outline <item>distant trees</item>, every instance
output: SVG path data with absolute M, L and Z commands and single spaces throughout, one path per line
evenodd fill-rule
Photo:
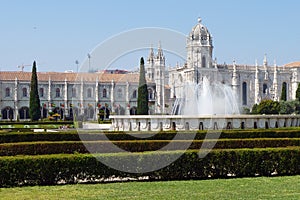
M 282 85 L 282 90 L 280 100 L 282 101 L 286 101 L 287 99 L 287 84 L 284 82 Z
M 31 121 L 36 121 L 40 119 L 41 117 L 41 108 L 39 96 L 38 91 L 38 83 L 36 69 L 36 62 L 34 61 L 33 63 L 31 79 L 31 83 L 30 98 L 29 110 L 29 114 Z
M 252 108 L 252 114 L 279 114 L 279 102 L 271 100 L 262 100 L 259 104 L 255 104 Z
M 143 57 L 141 57 L 140 62 L 140 68 L 139 85 L 138 90 L 137 107 L 137 115 L 148 115 L 148 109 L 149 111 L 148 102 L 148 90 L 145 76 L 145 72 L 144 61 Z
M 296 100 L 288 101 L 281 101 L 279 102 L 271 100 L 264 100 L 259 103 L 260 104 L 255 104 L 252 108 L 251 114 L 299 114 L 300 112 L 300 101 Z
M 299 82 L 296 92 L 296 100 L 300 101 L 300 84 Z

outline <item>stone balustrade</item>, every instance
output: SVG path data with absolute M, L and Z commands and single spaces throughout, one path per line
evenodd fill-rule
M 296 127 L 300 126 L 300 115 L 215 115 L 199 116 L 177 115 L 111 115 L 113 130 L 118 131 L 146 131 L 189 130 L 210 130 L 233 129 L 253 129 L 257 128 L 262 129 L 274 128 L 287 127 Z

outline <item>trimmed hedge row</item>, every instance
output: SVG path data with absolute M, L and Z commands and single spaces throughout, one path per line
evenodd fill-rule
M 70 125 L 74 123 L 73 121 L 54 121 L 56 122 L 50 121 L 33 121 L 35 122 L 31 121 L 18 121 L 20 122 L 14 121 L 0 121 L 0 125 L 16 125 L 14 124 L 23 125 L 29 125 L 46 124 L 52 124 L 57 125 L 55 124 L 64 125 L 68 124 Z
M 0 187 L 5 187 L 29 185 L 48 185 L 77 183 L 84 180 L 86 182 L 97 182 L 104 181 L 109 178 L 129 178 L 147 177 L 151 180 L 173 180 L 196 179 L 219 178 L 225 178 L 230 176 L 241 177 L 267 176 L 278 175 L 300 175 L 300 148 L 276 148 L 278 149 L 217 150 L 211 151 L 208 155 L 203 158 L 199 158 L 198 151 L 187 151 L 178 159 L 166 167 L 152 172 L 144 173 L 140 173 L 144 170 L 143 166 L 160 166 L 159 160 L 162 159 L 166 160 L 171 159 L 174 155 L 182 153 L 177 151 L 144 154 L 140 153 L 134 154 L 114 154 L 98 155 L 97 158 L 87 154 L 59 155 L 0 157 Z M 123 164 L 134 159 L 140 167 L 136 167 L 135 173 L 127 173 L 129 167 Z M 119 165 L 122 170 L 116 170 L 102 164 L 112 162 Z M 97 159 L 102 161 L 101 163 Z
M 212 149 L 210 148 L 219 149 L 229 149 L 252 148 L 281 147 L 300 146 L 300 138 L 298 139 L 293 138 L 291 139 L 286 138 L 278 139 L 268 139 L 230 139 L 208 140 L 204 141 L 200 140 L 189 141 L 185 140 L 149 140 L 115 141 L 90 141 L 82 143 L 81 141 L 73 142 L 75 141 L 59 142 L 32 142 L 14 143 L 0 144 L 0 156 L 29 155 L 56 154 L 71 154 L 75 152 L 82 153 L 104 153 L 121 152 L 124 150 L 131 152 L 156 151 L 164 147 L 167 148 L 161 150 L 174 150 L 197 149 Z M 114 149 L 115 144 L 120 149 Z
M 86 132 L 88 133 L 83 132 L 77 133 L 77 131 L 62 131 L 64 132 L 49 133 L 51 132 L 31 133 L 0 133 L 0 143 L 20 142 L 33 141 L 76 141 L 85 140 L 90 141 L 103 140 L 107 138 L 110 140 L 143 140 L 147 137 L 147 140 L 172 140 L 176 135 L 176 138 L 189 138 L 193 134 L 195 134 L 194 140 L 202 140 L 209 134 L 213 135 L 215 133 L 209 133 L 203 131 L 193 132 L 160 132 L 154 135 L 151 133 L 133 133 L 127 134 L 124 132 L 97 132 L 99 133 L 91 132 L 93 133 Z M 241 138 L 239 139 L 246 138 L 300 138 L 300 129 L 298 130 L 263 130 L 229 131 L 223 131 L 219 138 L 230 138 L 234 139 Z

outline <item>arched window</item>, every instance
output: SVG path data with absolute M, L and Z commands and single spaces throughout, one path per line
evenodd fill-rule
M 103 98 L 107 98 L 107 90 L 104 88 L 102 92 L 102 94 Z
M 154 99 L 153 91 L 150 87 L 148 90 L 148 99 L 150 100 Z
M 76 97 L 76 88 L 73 87 L 72 90 L 72 97 Z
M 137 90 L 134 90 L 133 93 L 132 98 L 135 98 L 133 99 L 137 98 Z
M 10 97 L 10 88 L 7 87 L 5 90 L 5 95 L 6 97 Z
M 39 95 L 40 97 L 44 97 L 44 88 L 40 88 L 39 91 Z
M 267 88 L 268 88 L 266 83 L 264 83 L 263 86 L 263 94 L 266 94 L 267 92 Z
M 23 97 L 27 97 L 28 96 L 27 92 L 27 88 L 23 88 L 22 91 L 23 93 Z
M 60 97 L 60 89 L 58 88 L 56 88 L 56 97 Z
M 247 83 L 245 82 L 243 82 L 242 87 L 242 103 L 243 105 L 247 105 Z
M 201 66 L 202 68 L 206 68 L 206 60 L 205 56 L 202 56 L 201 62 Z
M 92 89 L 90 88 L 88 88 L 87 93 L 87 97 L 90 98 L 92 97 Z
M 122 89 L 120 87 L 117 91 L 117 94 L 118 98 L 122 98 Z

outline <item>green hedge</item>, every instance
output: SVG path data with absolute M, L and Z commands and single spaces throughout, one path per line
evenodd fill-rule
M 293 139 L 286 138 L 274 139 L 262 139 L 227 139 L 211 140 L 203 142 L 203 140 L 185 141 L 187 140 L 173 140 L 172 142 L 167 140 L 150 140 L 116 141 L 88 141 L 83 143 L 79 141 L 51 142 L 32 142 L 12 143 L 0 144 L 0 156 L 29 155 L 56 154 L 71 154 L 75 152 L 82 153 L 106 153 L 119 152 L 122 150 L 113 150 L 110 143 L 113 143 L 121 149 L 131 152 L 156 151 L 164 147 L 169 144 L 168 150 L 200 149 L 203 144 L 203 148 L 226 149 L 255 148 L 278 147 L 283 147 L 300 146 L 300 139 L 291 138 Z
M 35 122 L 29 121 L 18 121 L 20 122 L 12 121 L 13 122 L 9 121 L 0 121 L 0 126 L 3 125 L 47 125 L 45 124 L 49 125 L 53 124 L 56 125 L 65 125 L 67 124 L 72 125 L 73 123 L 73 121 L 54 121 L 56 122 L 52 121 L 33 121 Z
M 212 133 L 206 133 L 205 131 L 191 132 L 177 132 L 173 131 L 167 132 L 160 132 L 154 135 L 151 133 L 147 133 L 130 132 L 130 134 L 126 134 L 126 132 L 97 132 L 81 131 L 78 136 L 77 131 L 64 131 L 52 133 L 48 132 L 34 133 L 27 133 L 29 132 L 22 133 L 18 132 L 4 133 L 0 133 L 0 143 L 18 142 L 35 141 L 76 141 L 85 140 L 89 141 L 98 140 L 102 140 L 106 138 L 106 137 L 110 140 L 144 140 L 145 138 L 148 140 L 171 140 L 175 137 L 181 139 L 187 138 L 191 138 L 192 134 L 196 134 L 194 138 L 196 140 L 203 140 L 207 134 L 214 134 Z M 249 138 L 300 138 L 300 130 L 252 130 L 238 131 L 235 130 L 231 131 L 223 131 L 220 136 L 220 138 L 236 139 Z
M 80 141 L 80 137 L 76 131 L 65 131 L 63 132 L 21 132 L 23 133 L 18 132 L 4 133 L 0 133 L 0 143 L 11 143 L 20 142 L 39 141 Z M 93 139 L 95 138 L 90 138 Z
M 241 177 L 246 177 L 280 175 L 300 175 L 300 148 L 278 148 L 274 149 L 214 150 L 210 152 L 207 156 L 202 159 L 198 157 L 198 151 L 187 151 L 177 160 L 168 166 L 157 171 L 146 173 L 140 173 L 144 168 L 137 168 L 136 173 L 131 174 L 113 169 L 97 161 L 95 157 L 88 155 L 77 154 L 71 155 L 57 155 L 31 156 L 0 157 L 0 187 L 6 187 L 26 185 L 48 185 L 76 183 L 83 179 L 87 182 L 96 182 L 103 181 L 108 178 L 135 178 L 145 176 L 152 180 L 172 180 L 195 179 L 220 178 L 225 178 L 230 176 Z M 100 160 L 112 161 L 120 166 L 126 171 L 128 166 L 122 164 L 126 161 L 130 161 L 134 156 L 139 164 L 148 162 L 152 166 L 159 166 L 158 159 L 170 159 L 175 154 L 181 153 L 179 151 L 156 153 L 158 152 L 144 154 L 140 153 L 134 154 L 112 154 L 100 155 L 96 158 Z

